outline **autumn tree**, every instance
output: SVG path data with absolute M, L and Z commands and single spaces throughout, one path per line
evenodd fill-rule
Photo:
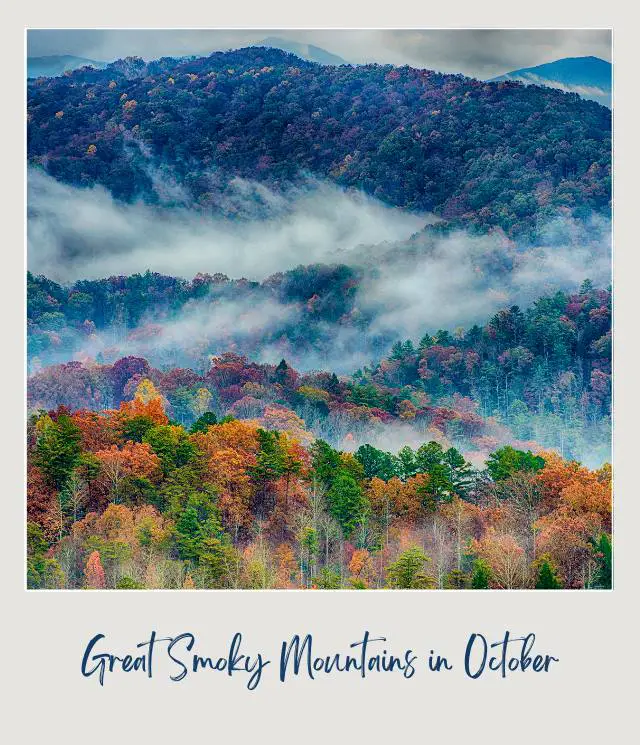
M 492 527 L 481 540 L 472 541 L 471 550 L 486 563 L 490 571 L 492 584 L 499 589 L 513 589 L 525 587 L 527 583 L 527 565 L 523 549 L 511 535 L 498 533 Z
M 100 477 L 106 485 L 108 497 L 115 502 L 121 501 L 125 495 L 121 491 L 126 478 L 133 476 L 145 478 L 152 482 L 158 479 L 161 474 L 161 461 L 148 444 L 128 442 L 123 447 L 119 448 L 115 445 L 108 449 L 96 452 L 95 456 L 100 466 Z
M 85 578 L 85 586 L 90 589 L 105 589 L 106 583 L 105 573 L 101 561 L 99 551 L 93 551 L 89 556 L 84 570 Z

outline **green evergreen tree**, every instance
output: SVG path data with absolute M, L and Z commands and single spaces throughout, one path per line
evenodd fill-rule
M 215 588 L 233 587 L 235 578 L 237 577 L 240 563 L 240 556 L 228 540 L 215 536 L 210 536 L 203 541 L 199 558 L 199 568 L 203 575 L 206 587 Z
M 124 576 L 117 580 L 116 585 L 116 589 L 145 589 L 145 585 L 143 583 L 139 582 L 128 576 Z
M 390 453 L 378 449 L 368 444 L 359 447 L 355 454 L 355 458 L 362 464 L 363 468 L 364 477 L 369 479 L 375 477 L 387 481 L 395 476 L 399 475 L 400 467 L 399 461 Z
M 283 450 L 279 441 L 279 433 L 262 429 L 258 429 L 259 451 L 256 457 L 256 465 L 250 470 L 256 484 L 261 488 L 268 482 L 277 480 L 285 472 L 285 462 Z
M 471 464 L 467 462 L 459 451 L 455 448 L 451 447 L 443 454 L 443 460 L 449 471 L 448 476 L 453 491 L 460 497 L 466 497 L 473 482 L 473 470 Z
M 124 442 L 129 441 L 141 443 L 147 432 L 155 426 L 154 422 L 150 417 L 139 415 L 126 420 L 122 428 L 122 439 Z
M 426 574 L 424 570 L 425 565 L 431 560 L 418 546 L 413 546 L 400 554 L 397 559 L 386 568 L 387 574 L 387 584 L 390 588 L 399 589 L 433 589 L 437 584 L 434 578 Z
M 40 423 L 40 430 L 36 445 L 36 464 L 43 472 L 48 481 L 57 489 L 61 489 L 74 468 L 79 464 L 81 455 L 81 431 L 67 414 L 60 414 L 55 422 L 47 415 Z
M 193 424 L 190 429 L 191 433 L 203 432 L 202 433 L 207 431 L 209 427 L 218 423 L 216 415 L 213 412 L 209 411 L 201 415 Z
M 469 587 L 470 579 L 468 575 L 460 570 L 456 569 L 452 569 L 446 576 L 445 581 L 445 589 L 464 589 Z
M 491 576 L 490 570 L 486 563 L 480 559 L 474 561 L 472 570 L 471 587 L 473 589 L 488 589 Z
M 340 453 L 323 440 L 317 439 L 311 447 L 312 459 L 312 467 L 316 480 L 329 489 L 336 475 L 341 466 L 341 462 Z
M 189 463 L 196 456 L 196 448 L 186 431 L 180 427 L 169 425 L 158 425 L 148 430 L 143 437 L 143 442 L 149 444 L 160 460 L 164 474 L 167 475 L 172 471 Z
M 36 523 L 29 521 L 27 525 L 27 588 L 32 589 L 57 589 L 63 587 L 67 584 L 65 575 L 56 559 L 49 558 L 45 555 L 48 547 L 42 528 Z
M 545 557 L 539 563 L 537 578 L 535 587 L 538 589 L 560 589 L 562 586 L 557 576 L 557 574 L 549 559 Z
M 405 446 L 400 449 L 397 456 L 399 463 L 399 476 L 405 480 L 418 473 L 419 468 L 415 452 L 409 446 Z
M 596 549 L 598 553 L 598 571 L 597 580 L 598 586 L 604 589 L 612 589 L 612 548 L 611 537 L 604 533 L 599 537 L 596 545 Z
M 421 497 L 423 506 L 432 511 L 436 511 L 438 503 L 446 501 L 451 501 L 454 491 L 454 487 L 449 475 L 449 470 L 446 465 L 439 463 L 431 466 L 427 473 L 429 477 L 425 484 L 418 487 L 417 492 Z
M 316 576 L 312 578 L 312 584 L 316 585 L 319 589 L 341 589 L 341 577 L 340 572 L 330 567 L 324 566 Z
M 544 467 L 545 463 L 544 459 L 540 456 L 535 455 L 529 451 L 524 452 L 516 449 L 510 446 L 504 446 L 490 455 L 487 461 L 487 470 L 494 481 L 500 481 L 508 478 L 515 473 L 520 471 L 531 472 L 536 472 L 540 470 Z
M 282 359 L 275 369 L 274 378 L 277 383 L 282 384 L 286 383 L 287 374 L 289 367 L 284 359 Z
M 432 346 L 434 342 L 432 336 L 426 332 L 419 342 L 419 350 L 422 352 L 428 349 Z
M 347 470 L 340 467 L 327 494 L 327 501 L 331 515 L 337 520 L 341 527 L 345 538 L 349 537 L 361 520 L 367 506 L 366 499 L 359 484 Z

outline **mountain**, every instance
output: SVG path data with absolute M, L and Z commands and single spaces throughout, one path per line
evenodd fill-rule
M 294 54 L 302 59 L 324 65 L 341 65 L 348 64 L 344 59 L 321 48 L 313 45 L 301 43 L 277 37 L 268 37 L 257 43 L 256 46 L 269 47 L 279 49 Z
M 28 57 L 27 62 L 27 77 L 29 78 L 61 76 L 66 72 L 88 66 L 98 69 L 103 69 L 107 63 L 70 55 L 54 55 L 50 56 Z
M 491 83 L 508 80 L 525 83 L 545 86 L 579 94 L 583 98 L 596 101 L 610 109 L 612 104 L 612 67 L 611 63 L 593 56 L 566 58 L 545 64 L 513 71 L 492 79 Z
M 321 66 L 276 49 L 251 47 L 184 62 L 168 59 L 158 63 L 113 63 L 103 70 L 81 69 L 63 77 L 28 82 L 28 162 L 44 166 L 55 179 L 79 186 L 102 184 L 119 200 L 159 202 L 158 173 L 182 189 L 182 199 L 209 213 L 220 208 L 219 194 L 237 177 L 281 189 L 310 175 L 367 193 L 390 205 L 418 212 L 431 212 L 450 224 L 484 232 L 499 228 L 512 239 L 542 242 L 541 228 L 558 216 L 587 220 L 595 213 L 608 217 L 610 209 L 611 112 L 593 102 L 547 88 L 510 82 L 494 84 L 466 77 L 391 65 Z

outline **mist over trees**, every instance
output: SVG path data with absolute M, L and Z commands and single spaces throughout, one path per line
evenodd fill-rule
M 140 376 L 149 375 L 165 398 L 171 415 L 188 426 L 196 417 L 193 401 L 205 389 L 216 413 L 250 417 L 274 404 L 295 412 L 315 434 L 339 446 L 348 434 L 360 443 L 386 437 L 414 439 L 433 427 L 465 449 L 485 452 L 502 442 L 533 441 L 596 465 L 609 458 L 611 402 L 611 294 L 585 281 L 575 293 L 556 292 L 540 298 L 525 310 L 513 305 L 499 311 L 480 327 L 426 330 L 418 339 L 391 342 L 388 336 L 369 333 L 370 320 L 353 311 L 358 274 L 346 267 L 301 267 L 264 283 L 232 282 L 225 277 L 197 276 L 192 283 L 152 274 L 94 282 L 82 281 L 67 289 L 40 277 L 28 277 L 28 340 L 31 368 L 28 395 L 31 407 L 54 408 L 60 405 L 98 409 L 118 405 Z M 258 303 L 266 297 L 289 304 L 292 313 L 269 333 L 262 324 L 251 332 L 242 329 L 243 315 L 227 318 L 227 326 L 215 330 L 211 322 L 198 335 L 195 324 L 177 323 L 182 333 L 165 338 L 174 312 L 181 312 L 196 299 L 207 299 L 200 313 L 211 319 L 217 307 L 237 309 L 236 299 Z M 341 334 L 351 341 L 350 354 L 354 354 L 357 335 L 364 360 L 378 353 L 381 358 L 339 378 L 330 370 L 296 371 L 290 359 L 317 360 L 341 356 L 335 347 Z M 250 361 L 268 352 L 286 367 Z M 131 379 L 116 383 L 127 360 L 136 361 L 136 367 L 122 373 Z M 44 362 L 80 356 L 80 360 L 42 367 Z M 138 323 L 152 308 L 156 314 L 157 323 Z M 139 353 L 118 359 L 130 349 Z M 125 319 L 134 327 L 128 334 Z
M 27 275 L 27 586 L 42 589 L 592 589 L 612 587 L 611 454 L 612 300 L 610 283 L 611 111 L 574 94 L 506 81 L 494 83 L 393 65 L 319 66 L 282 51 L 257 47 L 192 59 L 127 60 L 27 82 L 29 271 Z

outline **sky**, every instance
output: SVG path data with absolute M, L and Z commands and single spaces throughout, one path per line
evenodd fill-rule
M 62 55 L 68 54 L 106 62 L 127 56 L 139 56 L 149 60 L 163 56 L 200 55 L 255 44 L 269 35 L 321 47 L 355 64 L 370 62 L 389 63 L 463 74 L 482 79 L 490 78 L 519 68 L 533 66 L 565 57 L 594 56 L 611 61 L 611 31 L 606 29 L 552 30 L 510 29 L 506 30 L 291 30 L 154 30 L 44 29 L 28 31 L 28 56 Z

